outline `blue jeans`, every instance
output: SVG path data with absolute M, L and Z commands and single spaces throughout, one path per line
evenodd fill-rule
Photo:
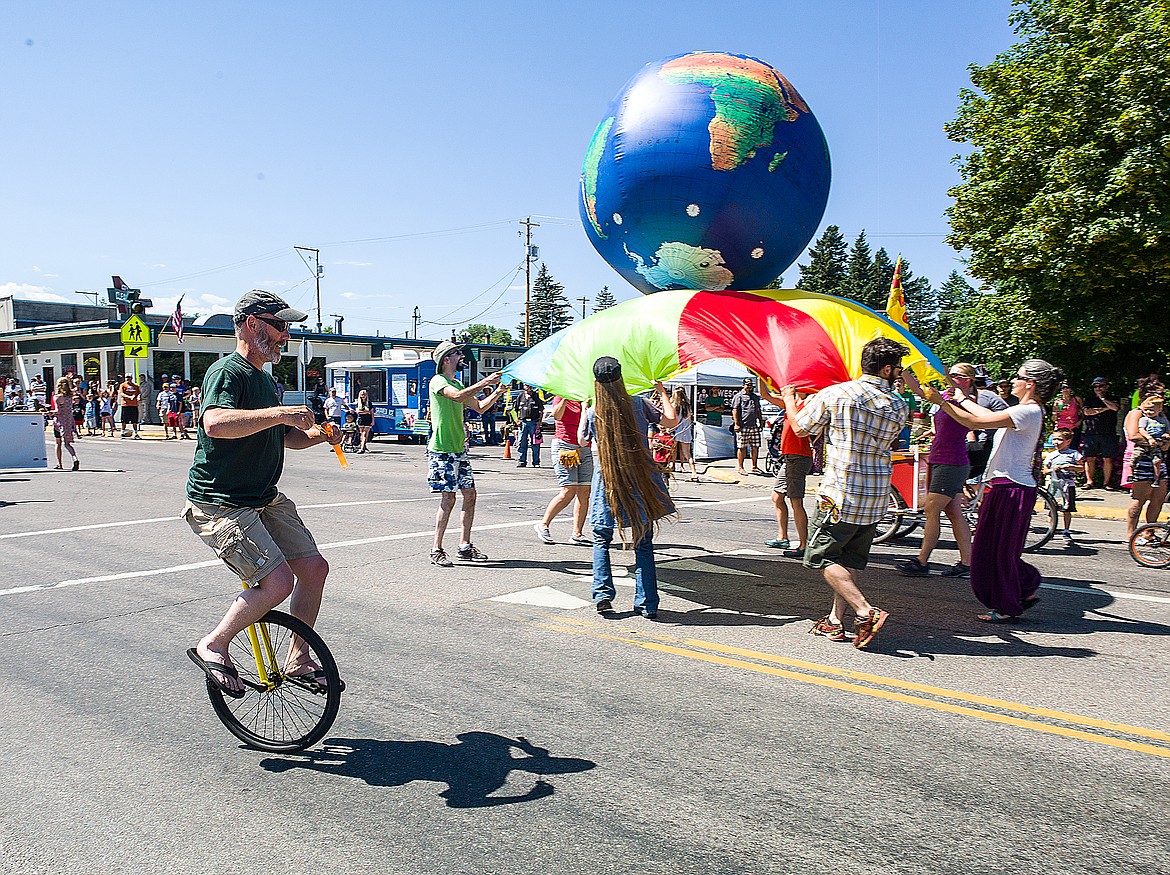
M 592 562 L 593 577 L 592 596 L 595 603 L 605 599 L 612 600 L 616 597 L 609 552 L 613 539 L 615 521 L 607 500 L 598 465 L 595 469 L 590 512 L 590 521 L 594 535 Z M 634 548 L 635 564 L 635 584 L 634 607 L 650 614 L 658 613 L 659 599 L 651 530 Z
M 540 446 L 535 439 L 540 427 L 540 422 L 521 421 L 520 426 L 520 435 L 518 447 L 518 457 L 521 464 L 526 463 L 526 455 L 530 445 L 532 449 L 532 465 L 540 465 Z

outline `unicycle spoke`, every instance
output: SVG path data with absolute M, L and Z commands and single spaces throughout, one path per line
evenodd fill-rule
M 257 626 L 257 640 L 263 667 L 262 673 L 247 628 L 230 642 L 229 653 L 248 692 L 240 699 L 227 698 L 215 685 L 208 685 L 208 694 L 218 717 L 233 734 L 253 747 L 274 752 L 296 751 L 310 746 L 325 736 L 336 717 L 340 703 L 341 683 L 335 661 L 320 636 L 304 623 L 282 612 L 272 610 Z M 291 652 L 298 652 L 300 664 L 318 664 L 324 673 L 324 688 L 320 693 L 308 689 L 303 681 L 290 681 L 284 673 L 284 666 Z

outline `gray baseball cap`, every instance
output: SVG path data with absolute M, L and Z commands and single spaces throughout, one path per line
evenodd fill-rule
M 255 289 L 242 296 L 235 306 L 234 315 L 237 320 L 250 315 L 255 316 L 267 315 L 288 322 L 300 322 L 308 318 L 307 314 L 291 307 L 279 296 L 271 292 L 264 290 Z

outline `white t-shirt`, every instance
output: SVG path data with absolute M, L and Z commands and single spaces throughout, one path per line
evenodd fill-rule
M 1033 474 L 1033 463 L 1043 424 L 1043 411 L 1037 403 L 1023 403 L 1009 408 L 1005 411 L 1011 418 L 1013 426 L 996 430 L 993 441 L 993 447 L 983 476 L 984 480 L 1007 478 L 1023 486 L 1037 486 Z
M 343 399 L 333 396 L 329 396 L 324 403 L 324 411 L 327 418 L 334 419 L 340 419 L 345 411 L 345 404 Z

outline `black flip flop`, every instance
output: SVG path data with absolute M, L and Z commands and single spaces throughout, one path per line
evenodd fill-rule
M 321 669 L 296 675 L 286 675 L 286 679 L 314 693 L 323 695 L 328 693 L 328 685 L 322 682 L 327 680 L 327 674 Z M 339 678 L 338 683 L 339 692 L 345 692 L 346 686 L 345 681 Z
M 235 699 L 244 698 L 247 689 L 234 690 L 227 686 L 224 681 L 214 675 L 219 674 L 239 680 L 239 676 L 235 667 L 231 665 L 205 661 L 198 654 L 196 648 L 189 648 L 186 652 L 193 663 L 203 671 L 209 681 L 225 695 Z

